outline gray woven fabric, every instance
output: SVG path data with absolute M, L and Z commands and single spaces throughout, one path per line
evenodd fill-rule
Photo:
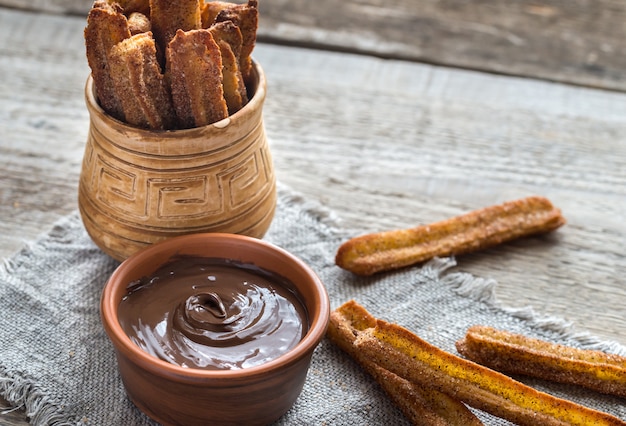
M 113 350 L 101 326 L 98 311 L 100 293 L 108 277 L 119 264 L 98 250 L 88 237 L 76 212 L 58 222 L 50 232 L 5 262 L 0 271 L 0 394 L 18 406 L 25 406 L 35 425 L 154 425 L 127 400 L 116 366 Z M 513 311 L 499 307 L 493 297 L 494 282 L 451 271 L 454 259 L 435 260 L 423 266 L 370 278 L 358 278 L 334 266 L 334 252 L 349 233 L 338 228 L 332 214 L 292 193 L 288 188 L 280 187 L 276 217 L 265 239 L 290 251 L 311 265 L 327 286 L 333 308 L 350 299 L 355 299 L 376 316 L 403 325 L 439 347 L 455 353 L 454 342 L 462 336 L 469 325 L 481 323 L 580 347 L 597 348 L 626 355 L 626 348 L 614 342 L 603 342 L 588 335 L 573 334 L 561 320 L 539 317 L 530 310 Z M 372 380 L 350 359 L 324 339 L 315 352 L 305 387 L 295 405 L 277 424 L 282 425 L 399 425 L 408 423 Z M 524 379 L 528 383 L 540 389 L 613 414 L 626 420 L 626 405 L 624 400 L 566 386 Z M 477 413 L 486 424 L 510 424 L 483 413 Z

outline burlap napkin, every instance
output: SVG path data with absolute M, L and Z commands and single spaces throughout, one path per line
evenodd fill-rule
M 101 291 L 108 277 L 118 264 L 96 248 L 85 232 L 77 213 L 58 222 L 50 232 L 5 262 L 0 269 L 0 393 L 17 406 L 23 406 L 36 425 L 154 425 L 128 401 L 116 369 L 114 353 L 100 323 L 98 306 Z M 558 319 L 542 318 L 529 310 L 513 311 L 499 307 L 493 297 L 494 282 L 451 271 L 454 259 L 435 260 L 423 266 L 370 278 L 358 278 L 334 266 L 334 252 L 349 233 L 340 230 L 331 214 L 281 186 L 276 217 L 265 239 L 292 252 L 311 265 L 327 286 L 333 308 L 353 298 L 377 316 L 403 325 L 439 347 L 455 353 L 454 344 L 471 324 L 486 324 L 581 347 L 594 347 L 626 355 L 626 348 L 616 343 L 604 342 L 587 335 L 574 334 Z M 294 406 L 277 424 L 286 425 L 399 425 L 408 423 L 373 381 L 349 359 L 325 339 L 315 352 L 304 390 Z M 540 389 L 613 414 L 626 420 L 626 406 L 623 400 L 572 387 L 524 379 L 530 384 Z M 485 424 L 501 425 L 509 423 L 478 412 Z

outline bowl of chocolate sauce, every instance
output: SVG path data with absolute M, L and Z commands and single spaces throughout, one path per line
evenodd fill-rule
M 256 238 L 232 234 L 207 233 L 181 236 L 151 246 L 126 259 L 112 275 L 104 288 L 101 299 L 101 315 L 104 328 L 114 347 L 120 374 L 130 400 L 149 417 L 164 425 L 266 425 L 278 419 L 291 408 L 303 388 L 313 352 L 323 337 L 329 320 L 330 304 L 324 285 L 313 271 L 297 257 L 278 247 Z

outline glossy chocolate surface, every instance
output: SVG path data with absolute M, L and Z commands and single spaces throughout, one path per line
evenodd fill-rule
M 183 367 L 206 369 L 240 369 L 260 365 L 276 358 L 293 348 L 307 333 L 309 324 L 307 312 L 292 284 L 287 279 L 251 264 L 228 261 L 223 259 L 189 256 L 172 259 L 151 275 L 130 283 L 118 309 L 118 319 L 125 332 L 135 344 L 151 355 Z

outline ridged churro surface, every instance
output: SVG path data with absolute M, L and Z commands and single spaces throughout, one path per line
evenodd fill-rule
M 438 348 L 403 327 L 375 318 L 353 300 L 341 306 L 332 313 L 328 336 L 355 359 L 378 380 L 392 381 L 388 378 L 396 376 L 402 380 L 393 379 L 395 384 L 387 383 L 382 386 L 391 388 L 391 395 L 400 398 L 398 405 L 403 407 L 401 394 L 406 396 L 407 386 L 436 391 L 448 396 L 448 400 L 436 397 L 438 401 L 457 401 L 520 425 L 545 425 L 550 426 L 581 425 L 626 425 L 624 421 L 605 413 L 541 392 L 496 371 Z M 409 419 L 414 411 L 403 408 Z M 383 375 L 378 369 L 388 372 Z
M 167 48 L 167 69 L 173 102 L 180 128 L 187 128 L 198 127 L 216 122 L 228 116 L 228 110 L 224 95 L 222 83 L 222 61 L 219 47 L 208 29 L 185 31 L 179 30 Z
M 89 13 L 87 19 L 87 25 L 84 32 L 87 59 L 92 72 L 97 97 L 100 105 L 110 115 L 123 121 L 124 116 L 120 98 L 114 87 L 110 72 L 109 53 L 112 47 L 131 36 L 127 20 L 118 4 L 111 5 L 104 1 L 96 1 Z
M 558 382 L 578 385 L 604 393 L 626 397 L 626 358 L 624 357 L 599 351 L 579 349 L 484 326 L 473 326 L 468 329 L 465 337 L 456 343 L 457 350 L 466 358 L 507 374 L 521 374 Z
M 542 197 L 529 197 L 473 211 L 466 214 L 431 224 L 408 229 L 403 229 L 370 234 L 350 239 L 339 247 L 335 260 L 337 265 L 358 275 L 369 275 L 382 271 L 390 270 L 415 264 L 432 258 L 463 254 L 491 247 L 521 237 L 553 231 L 564 224 L 565 220 L 558 209 L 554 207 L 550 201 Z
M 138 127 L 163 130 L 172 128 L 175 124 L 175 117 L 169 92 L 163 75 L 157 60 L 155 43 L 150 32 L 137 34 L 124 40 L 111 48 L 110 57 L 110 67 L 113 86 L 118 94 L 122 94 L 120 101 L 125 122 Z
M 150 0 L 150 18 L 155 39 L 157 43 L 157 47 L 161 56 L 166 50 L 168 45 L 175 36 L 178 30 L 186 31 L 200 29 L 201 27 L 201 14 L 202 0 Z
M 433 388 L 416 385 L 381 367 L 367 358 L 354 345 L 358 332 L 376 326 L 376 319 L 361 306 L 352 301 L 343 305 L 331 313 L 331 318 L 327 334 L 332 341 L 360 364 L 379 384 L 389 397 L 410 421 L 415 425 L 442 426 L 464 426 L 481 425 L 482 423 L 464 404 Z

